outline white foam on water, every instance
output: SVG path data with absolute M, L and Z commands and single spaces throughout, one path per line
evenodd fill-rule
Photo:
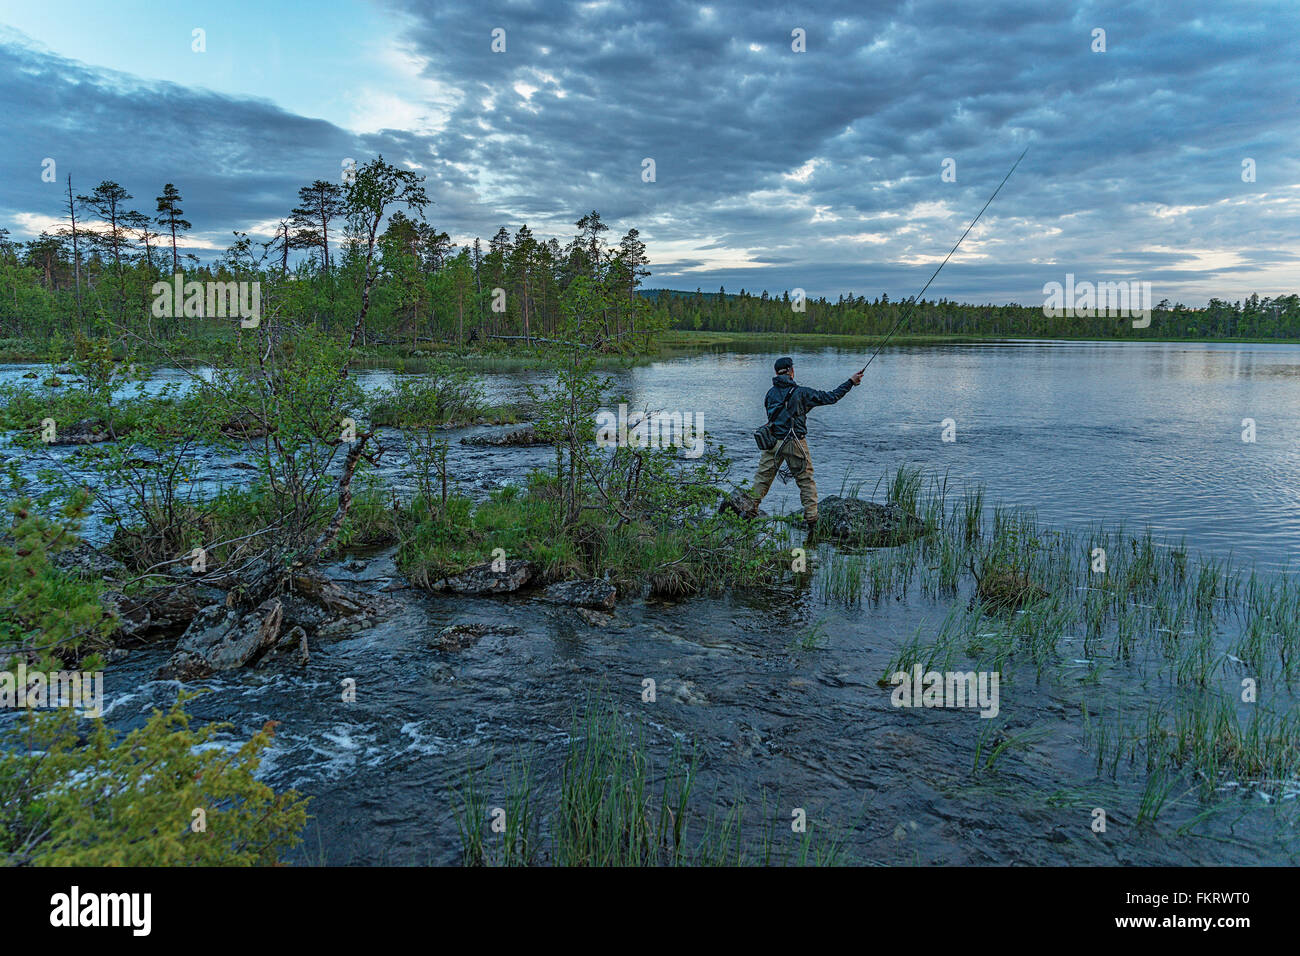
M 412 739 L 410 743 L 400 753 L 414 753 L 422 755 L 439 755 L 444 754 L 454 749 L 456 742 L 437 734 L 424 732 L 421 726 L 425 721 L 404 723 L 400 729 L 400 733 Z

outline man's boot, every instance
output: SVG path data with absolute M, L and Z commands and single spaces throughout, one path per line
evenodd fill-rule
M 732 512 L 743 518 L 752 520 L 758 516 L 759 509 L 757 504 L 751 497 L 738 493 L 725 496 L 719 507 L 719 513 Z

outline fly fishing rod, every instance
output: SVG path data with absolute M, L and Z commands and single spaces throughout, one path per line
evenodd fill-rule
M 920 299 L 975 225 L 1009 179 L 1027 152 L 1027 146 L 1001 182 L 945 258 L 936 269 L 920 292 L 909 300 L 903 312 L 884 338 L 872 353 L 862 371 L 864 372 L 887 342 L 902 325 L 909 315 L 916 301 Z

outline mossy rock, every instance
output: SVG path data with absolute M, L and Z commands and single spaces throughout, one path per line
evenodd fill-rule
M 537 433 L 534 425 L 528 425 L 521 428 L 511 431 L 493 435 L 479 435 L 461 438 L 459 443 L 467 445 L 488 446 L 521 446 L 528 447 L 548 444 L 547 440 Z
M 863 547 L 894 547 L 923 536 L 926 532 L 924 523 L 918 516 L 905 512 L 894 503 L 880 504 L 855 498 L 842 498 L 838 496 L 830 496 L 820 501 L 817 528 L 818 536 L 823 539 Z
M 1048 596 L 1049 592 L 1032 581 L 1024 573 L 1003 569 L 991 569 L 979 580 L 976 590 L 976 597 L 983 605 L 985 609 L 994 613 L 1016 610 L 1034 603 Z

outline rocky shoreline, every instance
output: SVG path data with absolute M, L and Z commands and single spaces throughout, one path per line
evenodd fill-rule
M 134 648 L 174 643 L 171 657 L 155 672 L 156 679 L 198 680 L 218 672 L 248 667 L 307 666 L 314 643 L 355 634 L 389 617 L 401 604 L 383 589 L 368 592 L 319 568 L 290 574 L 279 591 L 253 605 L 244 601 L 241 582 L 258 577 L 258 568 L 216 569 L 195 583 L 180 581 L 129 592 L 123 585 L 132 576 L 121 563 L 85 542 L 56 557 L 60 567 L 79 576 L 99 579 L 108 586 L 102 597 L 105 613 L 118 621 L 109 658 Z M 600 578 L 548 581 L 534 563 L 523 559 L 504 559 L 477 565 L 428 583 L 427 593 L 479 597 L 521 596 L 540 604 L 567 608 L 590 627 L 613 625 L 620 592 L 612 582 Z M 893 506 L 832 496 L 823 501 L 818 536 L 846 546 L 890 546 L 925 533 L 921 521 Z M 478 624 L 461 624 L 430 637 L 427 642 L 446 651 L 470 646 L 486 633 Z M 354 571 L 366 565 L 353 559 L 339 566 Z M 722 510 L 734 505 L 735 497 L 723 501 Z

